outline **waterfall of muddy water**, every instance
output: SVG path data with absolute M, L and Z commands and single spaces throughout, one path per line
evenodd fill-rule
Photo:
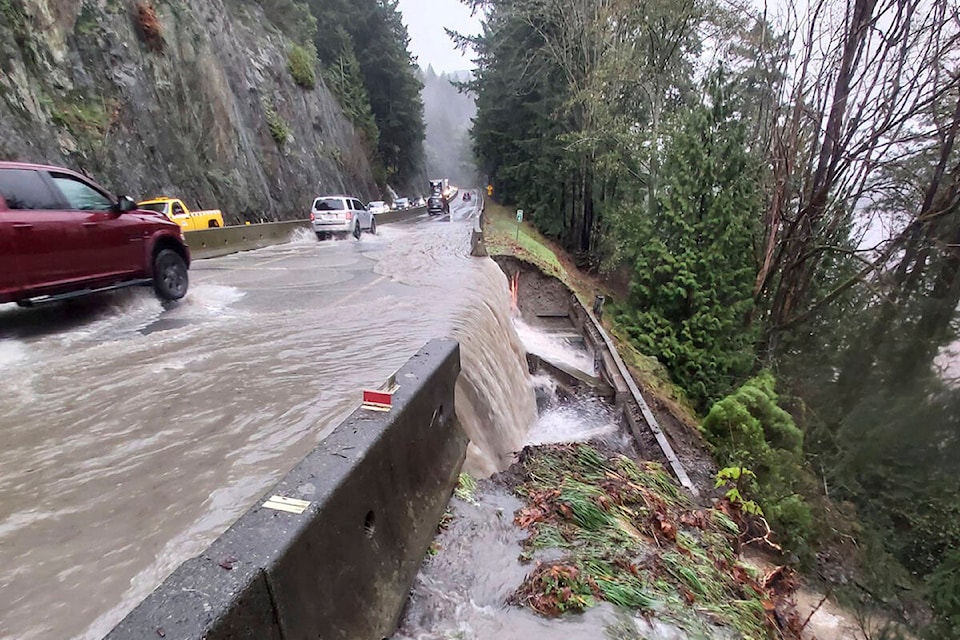
M 465 370 L 458 389 L 469 409 L 463 421 L 478 443 L 471 449 L 471 469 L 488 472 L 508 463 L 510 452 L 520 448 L 535 417 L 533 390 L 510 319 L 507 282 L 491 261 L 469 258 L 471 220 L 461 219 L 385 226 L 376 237 L 319 243 L 302 233 L 289 244 L 193 263 L 189 295 L 177 305 L 163 306 L 144 288 L 26 310 L 0 304 L 0 638 L 22 640 L 99 639 L 182 562 L 200 553 L 359 404 L 361 389 L 378 386 L 430 339 L 454 335 L 462 341 Z
M 461 301 L 452 306 L 458 310 L 451 316 L 451 335 L 460 342 L 462 372 L 457 382 L 455 400 L 457 416 L 470 439 L 464 470 L 476 477 L 486 477 L 511 465 L 515 453 L 522 449 L 529 429 L 537 419 L 536 400 L 526 361 L 526 351 L 514 327 L 514 317 L 507 280 L 493 260 L 469 258 L 469 246 L 464 244 L 463 229 L 453 224 L 453 231 L 446 233 L 431 233 L 429 241 L 416 244 L 396 243 L 381 257 L 378 271 L 407 284 L 423 287 L 437 287 L 450 282 L 456 283 L 453 292 L 449 286 L 437 295 L 453 296 Z M 428 306 L 423 313 L 432 313 Z

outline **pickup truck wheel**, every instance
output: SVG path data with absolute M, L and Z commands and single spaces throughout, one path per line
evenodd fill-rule
M 376 235 L 377 233 L 377 228 L 376 221 L 375 217 L 371 216 L 371 222 L 369 230 L 370 235 Z
M 186 294 L 188 286 L 188 269 L 183 259 L 176 251 L 169 249 L 163 249 L 154 257 L 153 272 L 154 291 L 161 299 L 169 301 L 179 300 Z
M 214 220 L 210 220 L 212 221 L 209 221 L 208 228 L 218 228 L 219 226 L 218 222 Z

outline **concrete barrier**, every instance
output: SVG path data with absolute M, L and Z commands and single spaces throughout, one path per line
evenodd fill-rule
M 289 242 L 294 232 L 298 229 L 313 231 L 309 220 L 290 221 L 231 226 L 186 232 L 185 237 L 193 259 L 201 259 L 218 257 L 242 251 L 252 250 L 283 243 Z M 425 206 L 401 211 L 393 211 L 376 215 L 376 224 L 385 225 L 413 219 L 426 212 Z
M 309 220 L 292 221 L 233 226 L 186 232 L 185 239 L 190 249 L 192 258 L 196 259 L 211 258 L 288 242 L 297 229 L 309 230 L 311 226 Z
M 481 190 L 477 190 L 480 200 L 478 207 L 480 213 L 477 215 L 474 227 L 471 233 L 471 256 L 476 257 L 488 257 L 489 253 L 486 247 L 484 234 L 485 214 L 485 201 Z
M 233 640 L 288 640 L 305 638 L 379 640 L 393 633 L 420 565 L 455 486 L 468 442 L 454 415 L 454 386 L 460 370 L 459 345 L 450 339 L 429 342 L 395 375 L 398 385 L 389 414 L 358 409 L 264 497 L 276 495 L 310 502 L 305 512 L 296 514 L 266 508 L 262 499 L 200 556 L 186 562 L 106 636 L 106 640 L 140 640 L 146 638 Z
M 425 207 L 415 207 L 410 209 L 391 211 L 376 215 L 376 220 L 378 225 L 389 224 L 413 219 L 427 212 Z

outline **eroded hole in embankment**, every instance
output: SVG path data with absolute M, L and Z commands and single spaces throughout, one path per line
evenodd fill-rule
M 422 568 L 395 638 L 445 637 L 523 639 L 534 637 L 574 639 L 598 638 L 618 629 L 630 629 L 651 640 L 688 637 L 671 621 L 647 620 L 648 609 L 620 605 L 648 604 L 646 591 L 635 583 L 619 584 L 620 578 L 598 579 L 602 572 L 641 562 L 646 544 L 635 546 L 636 557 L 603 558 L 623 538 L 640 541 L 640 529 L 622 518 L 635 503 L 621 504 L 608 493 L 604 483 L 614 482 L 613 493 L 641 480 L 651 485 L 662 484 L 673 499 L 680 500 L 682 495 L 659 465 L 639 462 L 637 445 L 627 426 L 614 386 L 603 378 L 595 341 L 584 330 L 582 318 L 577 319 L 571 293 L 561 282 L 514 258 L 497 258 L 510 284 L 514 313 L 509 321 L 523 344 L 531 391 L 536 396 L 537 418 L 523 439 L 526 446 L 508 469 L 480 481 L 463 477 Z M 573 548 L 592 540 L 601 546 L 580 554 Z

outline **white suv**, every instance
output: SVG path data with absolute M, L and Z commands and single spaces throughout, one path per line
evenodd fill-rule
M 368 210 L 373 214 L 378 214 L 387 213 L 390 209 L 384 201 L 375 201 L 368 203 Z
M 344 237 L 351 233 L 359 240 L 362 231 L 366 230 L 372 234 L 376 234 L 376 222 L 373 215 L 358 199 L 347 196 L 322 196 L 314 199 L 311 209 L 310 218 L 313 228 L 319 240 L 325 239 L 331 236 Z

